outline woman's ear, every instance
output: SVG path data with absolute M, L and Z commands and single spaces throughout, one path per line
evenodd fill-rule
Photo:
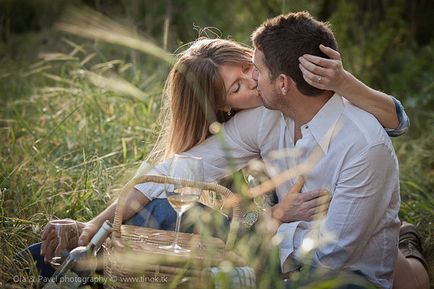
M 231 111 L 231 107 L 229 105 L 225 105 L 219 109 L 222 111 L 225 112 L 230 112 Z

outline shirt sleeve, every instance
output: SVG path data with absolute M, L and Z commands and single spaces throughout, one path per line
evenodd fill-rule
M 254 109 L 238 113 L 229 121 L 224 124 L 222 134 L 210 137 L 200 144 L 181 154 L 190 155 L 202 158 L 204 167 L 204 175 L 205 181 L 211 182 L 216 181 L 247 165 L 248 161 L 259 156 L 260 151 L 259 146 L 262 133 L 262 110 Z M 164 185 L 158 184 L 146 183 L 136 185 L 135 188 L 143 193 L 148 199 L 161 198 L 165 198 L 164 189 Z M 170 159 L 155 166 L 146 173 L 148 175 L 169 175 Z
M 386 128 L 386 131 L 390 137 L 395 137 L 403 135 L 408 129 L 410 125 L 410 120 L 405 111 L 403 106 L 399 100 L 392 96 L 392 98 L 394 102 L 399 123 L 398 127 L 394 129 Z
M 296 261 L 302 261 L 303 251 L 303 241 L 307 238 L 311 238 L 317 247 L 313 252 L 312 259 L 312 265 L 316 266 L 320 265 L 333 270 L 344 267 L 348 264 L 347 260 L 360 258 L 364 247 L 369 241 L 387 211 L 394 192 L 398 190 L 394 177 L 398 173 L 393 168 L 397 166 L 391 151 L 383 143 L 369 148 L 342 169 L 338 182 L 334 191 L 327 215 L 321 222 L 297 222 L 286 224 L 282 224 L 278 231 L 282 236 L 284 240 L 280 243 L 282 268 L 285 268 L 285 263 Z

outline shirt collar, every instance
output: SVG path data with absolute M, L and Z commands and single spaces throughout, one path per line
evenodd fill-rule
M 337 133 L 337 129 L 336 129 L 338 121 L 343 112 L 344 108 L 344 104 L 341 96 L 334 94 L 327 102 L 319 111 L 307 125 L 314 138 L 321 148 L 325 154 L 327 153 L 329 145 L 331 141 L 333 136 Z

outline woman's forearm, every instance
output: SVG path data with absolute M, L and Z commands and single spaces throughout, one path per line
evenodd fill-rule
M 375 90 L 367 86 L 352 75 L 351 73 L 347 72 L 347 81 L 344 82 L 347 84 L 342 86 L 337 93 L 345 97 L 349 101 L 358 107 L 370 113 L 376 117 L 383 127 L 390 128 L 394 128 L 398 127 L 399 123 L 394 102 L 390 96 L 380 91 Z
M 144 194 L 134 188 L 128 195 L 125 201 L 125 208 L 123 214 L 123 221 L 130 219 L 133 215 L 139 211 L 151 201 L 144 196 Z M 101 226 L 104 222 L 106 220 L 113 222 L 114 217 L 116 208 L 117 207 L 118 199 L 98 215 L 91 220 L 90 222 L 94 223 L 97 227 Z
M 300 64 L 300 69 L 306 82 L 315 87 L 320 89 L 333 91 L 343 96 L 352 103 L 362 109 L 374 115 L 382 125 L 386 128 L 394 129 L 398 127 L 399 123 L 395 105 L 392 99 L 389 95 L 373 89 L 369 87 L 355 77 L 343 68 L 340 53 L 328 47 L 320 45 L 320 50 L 329 57 L 329 59 L 311 55 L 304 55 L 299 58 Z

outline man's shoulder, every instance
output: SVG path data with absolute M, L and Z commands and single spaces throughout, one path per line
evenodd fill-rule
M 355 106 L 348 102 L 345 102 L 345 107 L 343 112 L 344 122 L 345 124 L 343 128 L 345 130 L 349 133 L 350 131 L 351 140 L 361 142 L 361 145 L 373 145 L 381 143 L 389 144 L 390 140 L 386 132 L 376 118 L 371 114 Z

